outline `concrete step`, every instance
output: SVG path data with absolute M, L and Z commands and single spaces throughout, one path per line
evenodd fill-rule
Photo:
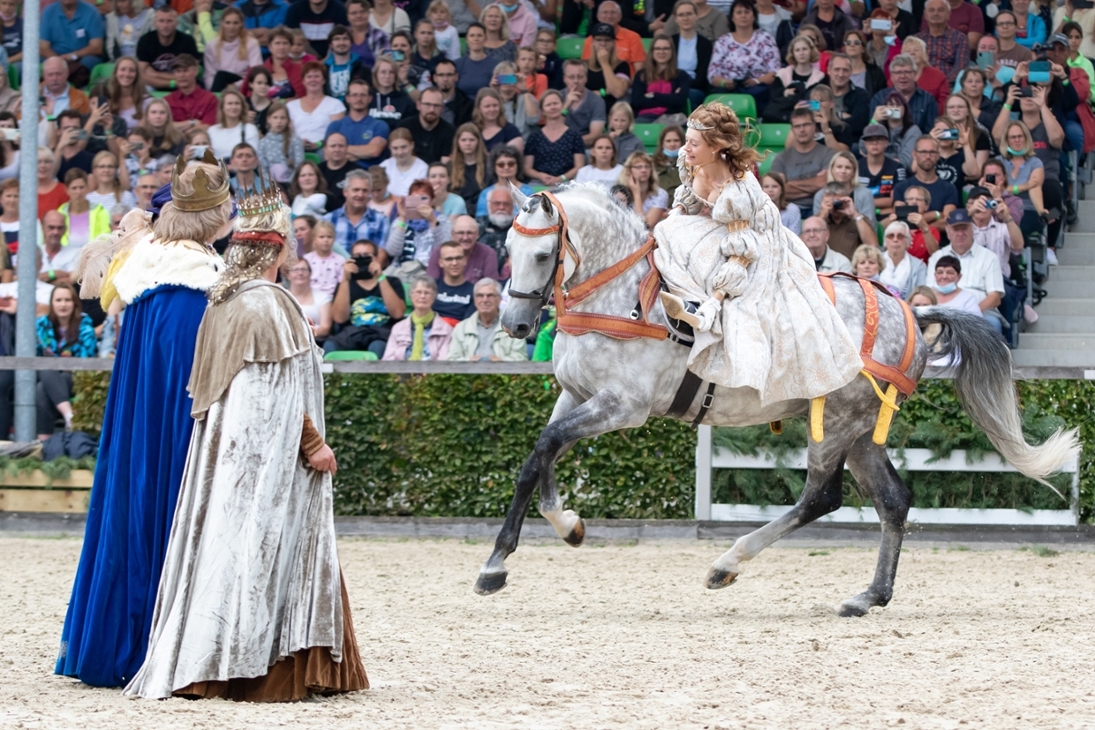
M 1050 279 L 1044 286 L 1051 298 L 1072 299 L 1085 299 L 1095 294 L 1095 280 L 1088 279 L 1084 280 L 1066 280 L 1059 273 L 1067 270 L 1072 267 L 1055 267 L 1050 274 Z
M 1058 255 L 1065 250 L 1088 250 L 1095 249 L 1095 233 L 1087 233 L 1070 231 L 1065 234 L 1064 241 L 1064 245 L 1058 248 Z
M 1036 310 L 1040 317 L 1050 317 L 1095 314 L 1095 299 L 1079 298 L 1068 298 L 1049 296 L 1037 306 Z
M 1070 235 L 1067 246 L 1056 249 L 1056 255 L 1061 266 L 1090 266 L 1095 265 L 1095 234 L 1092 234 L 1093 243 L 1073 246 Z M 1088 235 L 1086 234 L 1076 234 L 1079 235 Z
M 1013 364 L 1020 367 L 1081 367 L 1095 369 L 1095 353 L 1088 351 L 1066 350 L 1036 350 L 1028 349 L 1025 340 L 1034 336 L 1025 333 L 1020 336 L 1020 349 L 1011 351 Z
M 1095 232 L 1095 200 L 1081 200 L 1078 205 L 1077 210 L 1078 220 L 1070 229 L 1075 232 Z
M 1041 312 L 1041 304 L 1038 308 L 1039 319 L 1036 323 L 1029 325 L 1027 331 L 1031 334 L 1039 333 L 1044 334 L 1063 333 L 1095 335 L 1095 310 L 1091 309 L 1076 311 L 1092 313 L 1085 316 L 1081 315 L 1071 316 L 1057 316 L 1047 315 Z M 1021 346 L 1023 337 L 1021 334 L 1020 340 Z
M 1084 352 L 1092 363 L 1095 364 L 1095 333 L 1057 333 L 1045 334 L 1031 331 L 1020 334 L 1020 349 L 1038 351 L 1064 350 Z
M 1051 284 L 1056 284 L 1060 282 L 1085 282 L 1091 285 L 1095 285 L 1095 265 L 1066 265 L 1052 268 L 1050 272 L 1050 280 Z

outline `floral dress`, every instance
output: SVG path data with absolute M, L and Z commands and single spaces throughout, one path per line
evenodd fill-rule
M 782 224 L 780 213 L 751 172 L 726 184 L 712 206 L 692 192 L 691 177 L 681 157 L 679 168 L 682 183 L 676 192 L 673 212 L 655 228 L 655 262 L 672 293 L 692 301 L 705 301 L 718 289 L 726 293 L 719 318 L 709 332 L 697 332 L 688 367 L 701 378 L 728 387 L 748 387 L 757 390 L 764 405 L 786 400 L 817 397 L 837 390 L 851 381 L 862 368 L 859 349 L 819 283 L 813 258 L 803 242 Z M 746 267 L 732 257 L 742 257 L 749 262 Z

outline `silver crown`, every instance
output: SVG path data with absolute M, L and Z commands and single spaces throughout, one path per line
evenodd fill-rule
M 702 123 L 697 120 L 690 118 L 687 122 L 686 126 L 690 129 L 701 131 L 709 131 L 715 128 L 712 126 L 706 125 Z
M 283 204 L 280 191 L 276 184 L 268 183 L 264 178 L 260 167 L 257 174 L 258 184 L 255 188 L 255 194 L 249 195 L 237 201 L 238 207 L 241 215 L 247 217 L 254 217 L 279 210 Z

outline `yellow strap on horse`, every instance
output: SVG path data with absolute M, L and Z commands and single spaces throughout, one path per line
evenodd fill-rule
M 811 399 L 809 423 L 810 437 L 816 442 L 821 442 L 824 437 L 823 421 L 826 396 L 819 396 Z
M 780 420 L 776 420 L 769 423 L 771 432 L 775 435 L 782 435 L 783 430 L 782 421 Z
M 882 404 L 880 408 L 872 438 L 873 442 L 878 445 L 885 445 L 887 440 L 894 413 L 900 410 L 896 402 L 898 390 L 894 384 L 889 384 L 884 394 L 873 375 L 865 370 L 860 371 L 869 381 Z

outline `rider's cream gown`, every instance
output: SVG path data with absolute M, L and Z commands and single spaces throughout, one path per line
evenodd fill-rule
M 813 258 L 801 240 L 782 224 L 779 211 L 750 171 L 743 179 L 727 183 L 712 207 L 692 192 L 691 177 L 680 160 L 681 185 L 677 190 L 671 215 L 656 227 L 656 263 L 672 293 L 690 301 L 705 302 L 717 288 L 727 293 L 720 315 L 709 332 L 698 332 L 688 368 L 702 378 L 728 387 L 751 387 L 759 392 L 764 405 L 788 399 L 810 398 L 833 392 L 852 380 L 862 367 L 859 349 L 819 283 Z M 746 270 L 727 258 L 744 255 L 751 262 Z

